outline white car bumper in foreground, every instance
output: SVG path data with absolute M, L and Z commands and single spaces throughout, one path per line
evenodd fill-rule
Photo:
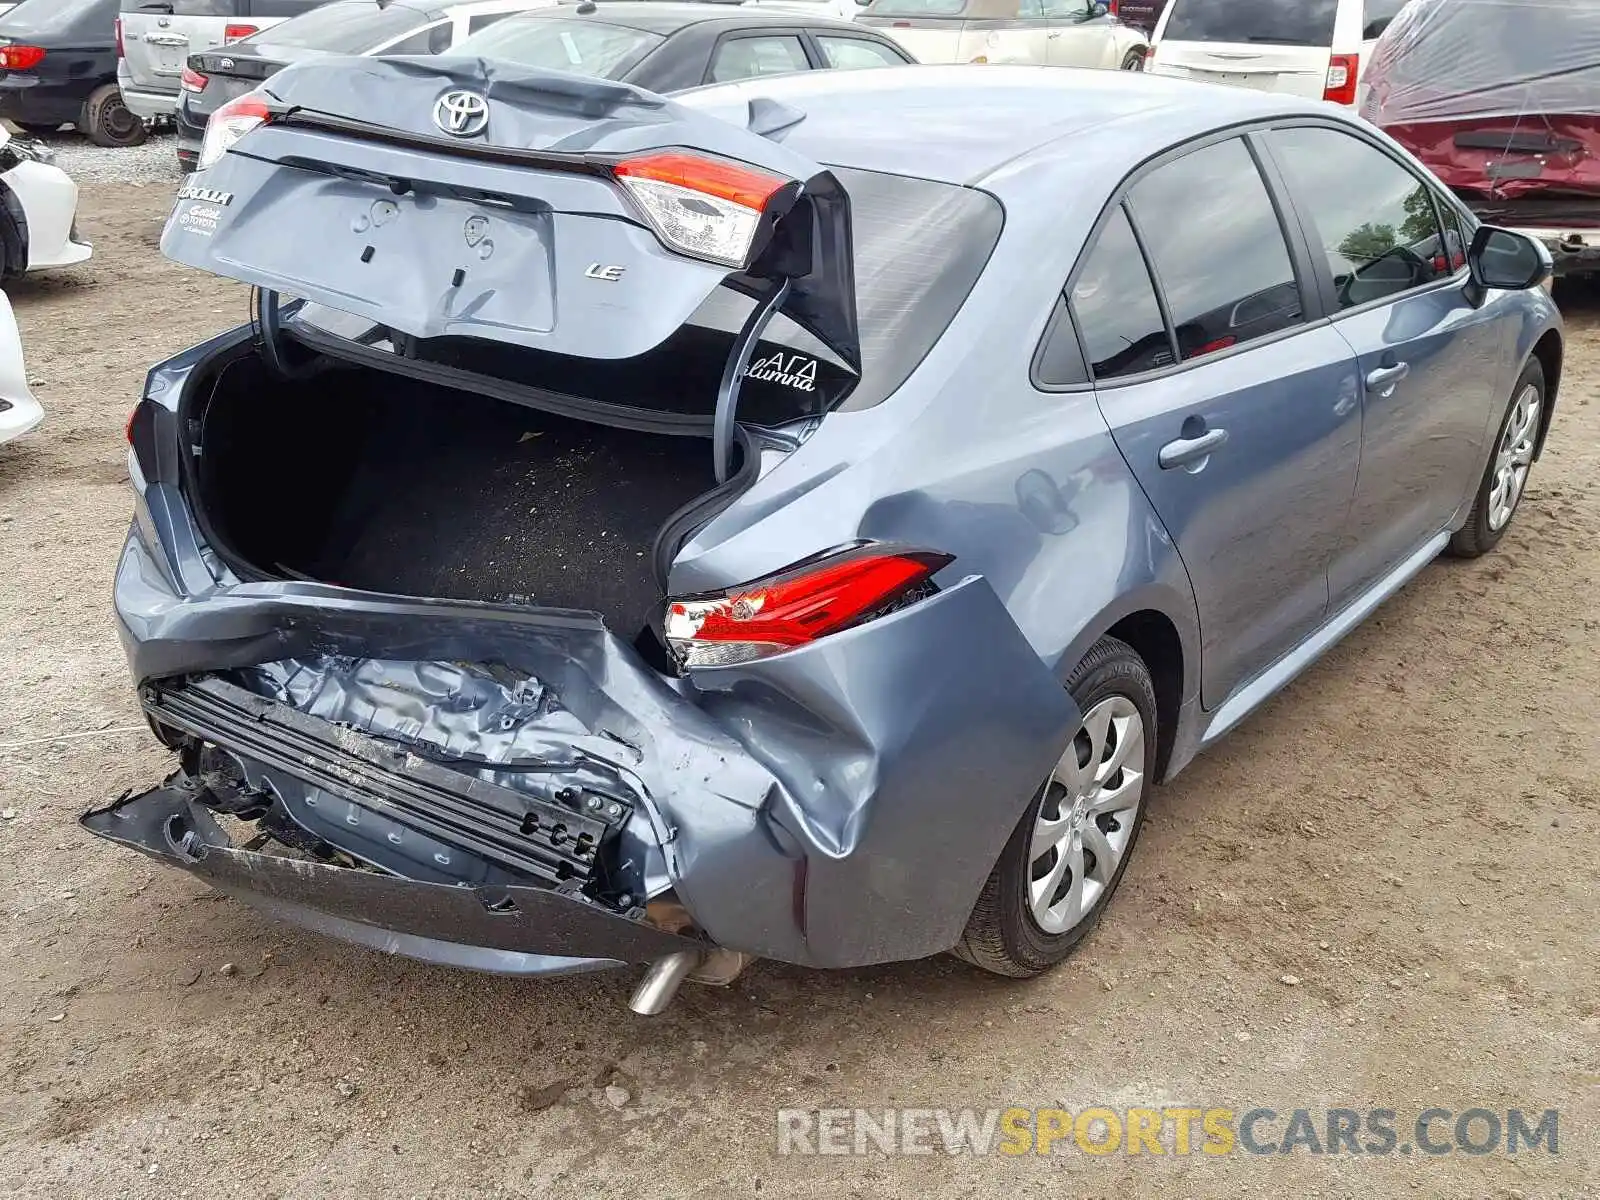
M 93 254 L 91 245 L 78 239 L 74 225 L 78 196 L 78 187 L 59 167 L 29 158 L 24 159 L 0 175 L 0 179 L 20 203 L 26 226 L 27 270 L 67 266 L 87 260 Z M 13 274 L 17 268 L 7 265 Z
M 44 412 L 29 388 L 19 332 L 9 302 L 4 294 L 0 292 L 0 444 L 31 430 L 43 420 Z

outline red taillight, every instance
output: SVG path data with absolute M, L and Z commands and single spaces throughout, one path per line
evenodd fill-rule
M 1120 0 L 1107 0 L 1107 8 L 1109 15 L 1115 16 L 1119 15 L 1119 10 Z
M 270 119 L 274 113 L 257 92 L 250 92 L 236 98 L 215 111 L 208 119 L 198 160 L 198 168 L 203 170 L 214 164 L 244 135 Z
M 715 595 L 672 601 L 664 620 L 667 640 L 678 660 L 688 666 L 714 666 L 746 662 L 804 645 L 883 613 L 915 593 L 953 559 L 947 554 L 869 543 L 804 563 L 774 576 Z
M 180 87 L 184 90 L 195 93 L 203 92 L 209 81 L 209 77 L 186 65 L 180 77 Z
M 46 55 L 46 50 L 41 47 L 23 44 L 9 44 L 0 47 L 0 69 L 11 70 L 27 70 L 37 65 Z
M 666 152 L 620 162 L 614 167 L 614 174 L 620 178 L 646 179 L 669 184 L 706 195 L 721 198 L 751 209 L 761 209 L 769 198 L 784 185 L 782 179 L 743 165 L 715 160 L 685 153 Z
M 1355 104 L 1359 69 L 1359 55 L 1355 54 L 1331 55 L 1325 86 L 1324 100 L 1330 102 L 1348 106 Z
M 258 27 L 248 24 L 230 24 L 225 26 L 224 33 L 224 44 L 235 42 L 250 36 L 258 32 Z
M 124 47 L 123 34 L 123 23 L 119 16 L 114 22 L 115 47 L 117 56 L 120 58 L 126 58 Z
M 616 179 L 633 199 L 662 241 L 680 253 L 739 268 L 747 267 L 766 207 L 791 181 L 740 163 L 677 151 L 663 151 L 621 161 L 611 168 Z

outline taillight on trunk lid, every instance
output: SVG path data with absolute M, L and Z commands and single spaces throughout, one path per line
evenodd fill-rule
M 231 100 L 213 113 L 208 120 L 197 165 L 199 169 L 206 169 L 215 163 L 235 144 L 249 132 L 272 118 L 274 111 L 258 93 L 251 92 Z
M 202 93 L 209 81 L 209 77 L 191 67 L 186 65 L 183 70 L 180 77 L 180 87 L 184 90 L 194 93 Z
M 828 553 L 789 568 L 773 576 L 714 594 L 670 601 L 664 623 L 665 638 L 678 662 L 688 667 L 728 665 L 752 661 L 804 645 L 885 614 L 934 590 L 932 576 L 954 560 L 951 555 L 901 546 L 867 543 Z
M 764 220 L 782 215 L 798 193 L 798 183 L 738 162 L 682 151 L 661 151 L 623 160 L 611 167 L 613 177 L 634 202 L 660 239 L 670 248 L 682 254 L 741 269 L 750 264 Z
M 1330 102 L 1348 106 L 1355 104 L 1359 71 L 1359 55 L 1355 54 L 1331 55 L 1325 86 L 1324 100 Z

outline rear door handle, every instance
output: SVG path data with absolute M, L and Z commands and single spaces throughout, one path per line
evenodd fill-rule
M 1380 367 L 1368 373 L 1365 380 L 1366 390 L 1385 398 L 1393 394 L 1396 385 L 1409 375 L 1410 368 L 1408 363 L 1400 362 L 1393 365 Z
M 1227 429 L 1214 428 L 1193 438 L 1180 438 L 1161 447 L 1158 457 L 1159 466 L 1164 470 L 1184 467 L 1204 459 L 1228 440 Z

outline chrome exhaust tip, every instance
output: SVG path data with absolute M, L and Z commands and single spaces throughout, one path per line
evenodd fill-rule
M 654 1016 L 663 1012 L 676 994 L 680 986 L 700 962 L 701 954 L 696 951 L 679 951 L 662 957 L 651 964 L 631 995 L 628 1006 L 634 1013 L 643 1016 Z

